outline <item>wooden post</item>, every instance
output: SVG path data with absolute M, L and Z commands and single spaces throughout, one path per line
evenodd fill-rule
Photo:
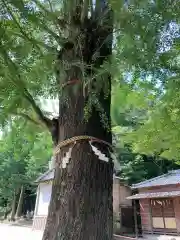
M 151 229 L 151 234 L 153 234 L 153 223 L 152 212 L 152 208 L 151 199 L 149 199 L 149 211 L 150 215 Z
M 134 238 L 138 239 L 138 230 L 137 217 L 136 203 L 136 200 L 133 200 L 134 216 L 135 229 L 135 233 L 136 237 Z

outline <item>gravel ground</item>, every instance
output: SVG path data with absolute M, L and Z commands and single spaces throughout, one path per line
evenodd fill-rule
M 32 231 L 30 227 L 10 226 L 12 225 L 2 224 L 0 224 L 0 239 L 3 240 L 41 240 L 42 238 L 42 232 L 38 231 Z

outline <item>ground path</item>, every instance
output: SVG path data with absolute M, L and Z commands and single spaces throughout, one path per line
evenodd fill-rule
M 16 226 L 5 224 L 0 224 L 0 239 L 3 240 L 41 240 L 42 238 L 42 232 L 38 231 L 33 231 L 32 232 L 31 227 Z
M 8 224 L 4 224 L 0 223 L 0 240 L 41 240 L 42 238 L 42 232 L 40 231 L 32 231 L 32 230 L 31 226 L 27 227 L 28 226 L 16 226 Z M 177 236 L 172 237 L 168 236 L 163 236 L 149 235 L 149 237 L 141 238 L 138 240 L 180 240 L 180 237 L 175 237 Z M 129 240 L 126 238 L 117 238 L 117 240 Z

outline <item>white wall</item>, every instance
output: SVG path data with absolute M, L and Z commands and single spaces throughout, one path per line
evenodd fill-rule
M 39 194 L 37 209 L 37 215 L 43 216 L 48 214 L 48 209 L 51 197 L 52 185 L 52 183 L 40 183 L 39 190 Z

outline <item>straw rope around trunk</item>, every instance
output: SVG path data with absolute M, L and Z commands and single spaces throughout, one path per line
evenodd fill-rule
M 111 149 L 113 148 L 111 144 L 105 141 L 95 137 L 84 135 L 80 136 L 75 136 L 71 138 L 69 138 L 65 140 L 60 142 L 56 147 L 54 151 L 54 155 L 56 155 L 60 152 L 61 148 L 71 144 L 75 142 L 86 140 L 90 141 L 91 143 L 96 142 L 101 143 L 107 146 Z

